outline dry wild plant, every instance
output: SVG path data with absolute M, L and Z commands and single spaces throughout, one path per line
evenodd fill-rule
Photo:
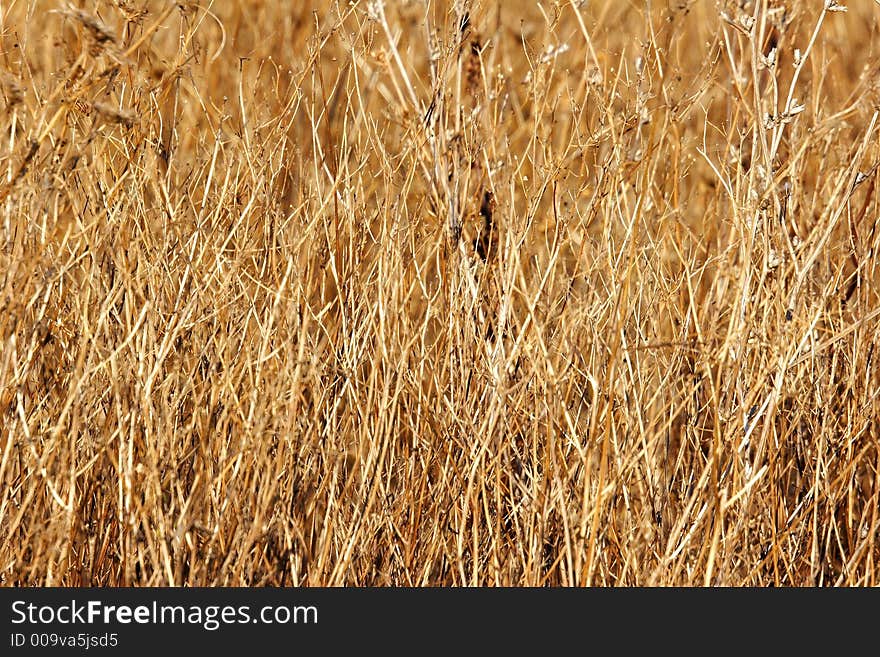
M 3 5 L 0 223 L 0 581 L 4 585 L 875 585 L 878 544 L 878 245 L 877 4 L 765 0 L 683 3 L 449 0 L 196 3 L 31 0 Z

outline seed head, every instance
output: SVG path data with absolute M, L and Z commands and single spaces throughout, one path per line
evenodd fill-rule
M 10 109 L 22 103 L 24 98 L 24 90 L 18 78 L 4 71 L 0 76 L 0 83 L 2 83 L 2 89 L 6 100 L 7 108 Z
M 116 43 L 116 37 L 112 30 L 96 17 L 78 8 L 69 5 L 58 12 L 63 15 L 72 18 L 85 28 L 88 35 L 92 43 L 90 52 L 93 56 L 97 56 L 107 47 Z
M 120 109 L 105 103 L 95 102 L 92 106 L 99 116 L 109 123 L 120 124 L 126 127 L 131 127 L 137 122 L 137 115 L 133 110 L 127 109 Z

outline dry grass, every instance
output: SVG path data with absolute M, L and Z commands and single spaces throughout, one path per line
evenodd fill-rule
M 850 0 L 848 10 L 808 0 L 576 1 L 476 0 L 167 2 L 156 0 L 23 0 L 2 4 L 0 189 L 0 582 L 4 585 L 876 585 L 880 482 L 877 264 L 880 5 Z

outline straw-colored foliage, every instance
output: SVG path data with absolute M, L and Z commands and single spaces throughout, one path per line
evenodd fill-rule
M 0 585 L 876 585 L 880 444 L 878 216 L 880 5 L 864 0 L 824 4 L 817 0 L 536 0 L 314 0 L 308 1 L 21 0 L 0 4 Z

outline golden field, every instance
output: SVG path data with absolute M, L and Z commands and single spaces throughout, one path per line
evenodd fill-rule
M 303 1 L 21 0 L 0 4 L 0 586 L 654 585 L 876 585 L 880 448 L 878 217 L 880 3 L 793 0 L 542 0 L 319 0 Z

